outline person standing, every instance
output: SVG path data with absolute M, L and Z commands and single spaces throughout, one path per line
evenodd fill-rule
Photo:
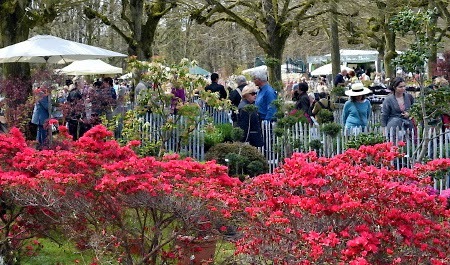
M 364 87 L 362 83 L 356 83 L 352 85 L 350 90 L 345 91 L 345 95 L 349 96 L 349 100 L 344 104 L 342 115 L 342 119 L 347 132 L 349 129 L 351 133 L 355 135 L 360 133 L 367 125 L 372 111 L 370 101 L 365 98 L 365 95 L 372 93 L 370 89 Z
M 85 106 L 81 90 L 77 82 L 70 85 L 70 91 L 67 98 L 67 102 L 69 107 L 69 115 L 67 119 L 69 134 L 72 136 L 73 140 L 76 140 L 83 135 L 86 130 L 86 125 L 83 120 L 85 117 Z
M 307 83 L 301 82 L 303 83 L 299 83 L 299 92 L 298 99 L 295 106 L 297 110 L 301 110 L 304 114 L 310 124 L 312 123 L 311 116 L 312 118 L 312 106 L 310 97 L 307 93 L 309 88 Z
M 334 80 L 334 87 L 341 86 L 345 86 L 346 81 L 345 80 L 345 79 L 347 75 L 348 74 L 346 69 L 342 70 L 340 73 L 339 72 L 336 76 Z
M 404 79 L 400 77 L 395 77 L 392 82 L 390 88 L 393 93 L 387 96 L 383 102 L 382 106 L 381 125 L 382 127 L 386 127 L 386 131 L 389 132 L 391 128 L 408 129 L 412 130 L 414 126 L 412 121 L 410 120 L 410 116 L 409 111 L 414 102 L 414 99 L 412 95 L 406 92 L 406 84 Z
M 247 142 L 251 145 L 257 147 L 262 147 L 264 144 L 262 133 L 261 124 L 258 112 L 255 104 L 257 92 L 256 86 L 248 85 L 243 88 L 242 93 L 242 99 L 238 107 L 239 112 L 238 117 L 238 126 L 243 130 L 243 134 L 242 141 Z
M 261 120 L 270 122 L 276 120 L 275 114 L 277 110 L 273 103 L 273 101 L 277 99 L 277 94 L 273 88 L 272 88 L 268 82 L 267 73 L 266 71 L 256 71 L 252 73 L 252 78 L 255 85 L 259 87 L 259 91 L 257 95 L 255 104 L 258 108 L 258 112 Z
M 334 107 L 334 106 L 331 102 L 328 94 L 324 92 L 320 92 L 322 93 L 319 93 L 319 99 L 314 105 L 312 111 L 312 115 L 315 116 L 323 109 L 331 111 L 333 111 Z
M 38 143 L 38 149 L 42 148 L 47 142 L 48 131 L 47 125 L 48 127 L 49 111 L 49 95 L 45 88 L 38 88 L 34 91 L 35 93 L 35 103 L 31 121 L 33 124 L 37 125 L 37 135 L 36 139 Z
M 207 91 L 209 91 L 215 93 L 217 92 L 219 94 L 219 98 L 222 99 L 226 99 L 227 97 L 227 93 L 223 85 L 219 84 L 218 85 L 219 75 L 216 73 L 212 73 L 211 76 L 211 82 L 213 82 L 204 89 Z
M 231 100 L 232 105 L 238 108 L 242 98 L 242 92 L 243 88 L 247 85 L 247 81 L 245 77 L 246 76 L 241 75 L 239 76 L 237 76 L 236 79 L 237 86 L 234 90 L 230 92 L 229 97 L 230 102 Z M 232 121 L 235 123 L 236 121 L 237 123 L 237 114 L 233 111 L 231 114 Z

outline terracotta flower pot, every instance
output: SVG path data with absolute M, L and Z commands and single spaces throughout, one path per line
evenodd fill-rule
M 180 251 L 180 256 L 178 264 L 183 265 L 196 265 L 213 264 L 216 247 L 217 240 L 219 239 L 215 236 L 207 236 L 203 238 L 194 238 L 187 236 L 181 236 L 176 239 L 176 246 L 178 246 Z

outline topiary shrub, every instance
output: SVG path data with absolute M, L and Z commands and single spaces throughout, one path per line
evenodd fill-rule
M 248 176 L 253 177 L 263 173 L 267 173 L 269 171 L 269 167 L 267 161 L 264 156 L 260 153 L 256 147 L 238 142 L 234 143 L 219 143 L 209 149 L 209 150 L 205 155 L 206 160 L 216 160 L 217 163 L 228 166 L 228 175 L 238 177 L 242 179 Z
M 332 123 L 327 123 L 322 126 L 321 129 L 325 134 L 334 138 L 335 137 L 338 135 L 342 128 L 343 127 L 339 124 L 334 122 Z
M 329 123 L 334 122 L 334 116 L 333 112 L 327 109 L 322 109 L 317 113 L 316 118 L 318 123 L 321 124 Z

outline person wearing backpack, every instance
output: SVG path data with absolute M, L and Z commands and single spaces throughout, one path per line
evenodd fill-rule
M 330 99 L 327 93 L 323 92 L 320 92 L 322 93 L 319 93 L 319 99 L 314 106 L 312 111 L 312 115 L 315 116 L 323 109 L 330 110 L 328 111 L 333 111 L 334 109 L 334 104 L 330 102 Z
M 236 109 L 237 109 L 242 98 L 242 92 L 243 88 L 247 85 L 247 81 L 245 77 L 246 76 L 241 75 L 236 77 L 237 88 L 230 92 L 229 97 L 230 102 L 231 100 L 232 105 L 236 107 Z M 237 121 L 237 111 L 232 111 L 231 116 L 233 123 L 236 123 Z

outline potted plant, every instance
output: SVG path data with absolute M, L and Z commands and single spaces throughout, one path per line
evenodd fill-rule
M 334 99 L 335 103 L 340 103 L 342 104 L 346 102 L 347 100 L 346 96 L 345 95 L 345 87 L 341 85 L 340 86 L 334 87 L 331 91 L 331 97 Z

